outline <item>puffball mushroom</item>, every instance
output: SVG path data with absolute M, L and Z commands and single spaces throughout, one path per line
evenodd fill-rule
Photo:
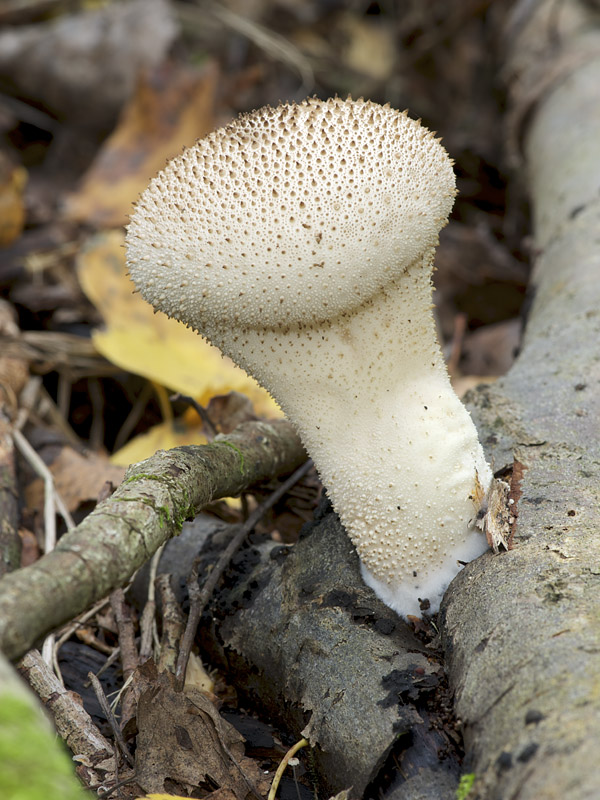
M 127 247 L 130 275 L 144 298 L 156 308 L 196 329 L 268 389 L 297 428 L 360 558 L 364 580 L 386 604 L 402 615 L 420 614 L 420 599 L 429 599 L 432 612 L 437 609 L 445 588 L 463 563 L 483 553 L 488 544 L 475 525 L 492 477 L 470 416 L 453 391 L 437 339 L 431 305 L 431 272 L 439 231 L 446 223 L 456 194 L 452 162 L 435 135 L 402 112 L 367 101 L 336 98 L 261 108 L 210 134 L 167 165 L 141 196 L 128 228 Z

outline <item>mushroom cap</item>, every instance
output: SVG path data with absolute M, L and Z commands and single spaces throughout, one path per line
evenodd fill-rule
M 255 329 L 313 325 L 351 313 L 435 247 L 455 198 L 455 182 L 451 159 L 433 134 L 402 112 L 367 101 L 335 98 L 262 108 L 239 118 L 200 141 L 173 160 L 151 183 L 139 201 L 127 232 L 129 274 L 147 301 L 170 316 L 177 317 L 211 338 L 211 331 L 228 327 Z

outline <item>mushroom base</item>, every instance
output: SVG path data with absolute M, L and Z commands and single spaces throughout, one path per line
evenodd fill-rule
M 223 329 L 212 340 L 270 391 L 297 428 L 341 519 L 371 579 L 366 583 L 399 615 L 419 614 L 419 598 L 428 599 L 436 610 L 447 585 L 460 568 L 458 562 L 472 560 L 488 547 L 484 536 L 473 529 L 492 477 L 470 415 L 452 389 L 436 335 L 431 306 L 430 270 L 433 252 L 427 252 L 382 291 L 353 312 L 323 324 L 283 330 Z
M 433 614 L 438 611 L 443 596 L 450 583 L 465 564 L 480 556 L 489 549 L 485 535 L 477 529 L 473 529 L 455 551 L 429 572 L 419 575 L 410 581 L 406 580 L 396 585 L 383 582 L 373 575 L 361 561 L 361 574 L 364 581 L 386 605 L 404 617 L 411 615 L 420 617 L 423 611 Z M 428 601 L 428 608 L 422 608 L 421 601 Z

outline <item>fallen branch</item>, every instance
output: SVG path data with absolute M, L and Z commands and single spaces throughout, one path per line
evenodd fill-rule
M 238 494 L 254 484 L 292 471 L 304 461 L 306 456 L 296 433 L 288 421 L 272 421 L 241 424 L 232 434 L 218 438 L 209 445 L 184 447 L 157 453 L 151 458 L 129 468 L 123 482 L 113 495 L 102 503 L 74 530 L 61 538 L 55 550 L 32 565 L 4 577 L 0 582 L 0 649 L 11 659 L 18 659 L 41 638 L 126 582 L 138 568 L 150 558 L 161 544 L 180 531 L 182 523 L 196 514 L 206 504 L 219 498 Z
M 256 708 L 277 722 L 295 739 L 305 738 L 311 743 L 308 758 L 320 797 L 330 797 L 352 786 L 351 798 L 379 796 L 373 785 L 382 771 L 395 763 L 404 798 L 417 797 L 427 787 L 427 797 L 445 800 L 454 797 L 460 768 L 453 733 L 443 716 L 444 676 L 434 648 L 427 647 L 410 627 L 379 600 L 361 579 L 358 557 L 337 516 L 321 507 L 318 521 L 307 529 L 293 548 L 270 541 L 254 541 L 225 576 L 198 631 L 198 644 L 203 657 L 226 672 L 244 707 Z M 177 566 L 180 541 L 172 541 L 166 549 L 173 585 L 179 585 L 187 569 L 185 555 Z M 216 543 L 209 538 L 203 549 L 204 568 L 209 575 Z M 221 528 L 214 533 L 218 541 L 222 536 Z
M 533 301 L 519 358 L 503 380 L 474 394 L 473 414 L 496 470 L 515 462 L 519 496 L 513 506 L 518 514 L 512 550 L 497 556 L 488 553 L 461 572 L 447 593 L 440 618 L 450 680 L 456 692 L 456 714 L 462 722 L 466 753 L 464 771 L 476 775 L 469 798 L 536 800 L 567 797 L 571 800 L 596 797 L 600 783 L 600 710 L 598 649 L 600 640 L 600 566 L 597 541 L 600 528 L 600 363 L 598 359 L 600 293 L 598 233 L 600 226 L 600 144 L 598 111 L 600 100 L 600 27 L 592 4 L 569 0 L 516 3 L 507 40 L 509 51 L 505 73 L 509 81 L 514 138 L 521 143 L 522 169 L 532 201 L 535 266 L 530 291 Z

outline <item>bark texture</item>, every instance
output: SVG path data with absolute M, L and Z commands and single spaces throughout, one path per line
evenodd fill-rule
M 184 447 L 157 453 L 152 458 L 130 467 L 122 484 L 110 498 L 99 505 L 75 530 L 61 538 L 56 549 L 30 566 L 7 575 L 0 582 L 0 648 L 9 659 L 17 659 L 34 646 L 38 639 L 72 618 L 128 580 L 135 571 L 170 537 L 179 533 L 184 520 L 193 516 L 206 504 L 221 497 L 236 495 L 253 484 L 294 470 L 307 457 L 290 422 L 280 420 L 269 423 L 246 423 L 227 436 L 219 437 L 209 445 Z
M 0 577 L 20 566 L 21 542 L 18 530 L 19 517 L 15 451 L 12 434 L 12 426 L 17 413 L 19 395 L 26 383 L 29 376 L 29 369 L 26 361 L 1 354 L 0 359 Z M 19 331 L 14 312 L 6 301 L 0 299 L 0 332 L 14 336 L 18 335 Z
M 323 798 L 349 788 L 351 798 L 361 797 L 393 752 L 394 769 L 400 775 L 402 800 L 454 800 L 459 768 L 453 741 L 444 734 L 443 723 L 436 711 L 444 683 L 443 666 L 403 620 L 376 598 L 360 577 L 358 557 L 336 515 L 329 513 L 292 548 L 269 542 L 245 550 L 230 573 L 201 629 L 202 651 L 225 667 L 238 692 L 282 724 L 294 738 L 308 737 L 311 747 L 309 758 Z M 183 563 L 174 572 L 185 571 Z
M 464 770 L 477 774 L 471 797 L 489 800 L 580 800 L 598 797 L 600 779 L 600 203 L 600 31 L 592 3 L 543 1 L 517 3 L 508 41 L 507 76 L 512 98 L 514 141 L 522 145 L 522 165 L 533 207 L 536 260 L 533 282 L 534 297 L 521 354 L 504 380 L 473 395 L 473 413 L 496 471 L 516 458 L 523 466 L 514 550 L 495 556 L 489 553 L 467 567 L 453 582 L 443 604 L 441 619 L 450 677 L 456 693 L 456 713 L 463 723 L 467 758 Z
M 0 406 L 0 576 L 18 568 L 21 554 L 21 544 L 18 531 L 18 496 L 16 475 L 14 447 L 11 432 L 11 423 Z

